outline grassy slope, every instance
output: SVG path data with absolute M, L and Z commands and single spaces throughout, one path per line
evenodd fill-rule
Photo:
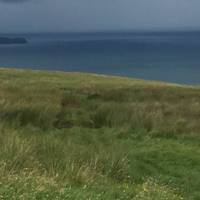
M 45 72 L 0 69 L 0 199 L 93 199 L 124 199 L 157 200 L 200 199 L 200 88 L 182 86 L 155 82 L 151 82 L 131 79 L 74 73 Z

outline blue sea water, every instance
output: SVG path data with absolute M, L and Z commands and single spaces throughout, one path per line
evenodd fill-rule
M 65 33 L 55 34 L 51 33 L 39 34 L 18 34 L 6 35 L 0 34 L 0 36 L 21 37 L 26 37 L 28 40 L 28 44 L 22 45 L 0 45 L 0 67 L 10 67 L 25 68 L 47 70 L 57 70 L 83 72 L 88 72 L 112 75 L 126 76 L 151 80 L 157 80 L 185 84 L 200 85 L 200 32 L 151 32 L 119 33 Z

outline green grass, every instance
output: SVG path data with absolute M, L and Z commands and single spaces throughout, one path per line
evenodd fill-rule
M 200 87 L 184 86 L 125 78 L 76 73 L 49 72 L 8 69 L 0 69 L 0 199 L 30 200 L 37 199 L 46 199 L 93 200 L 100 199 L 113 200 L 117 199 L 130 200 L 200 200 Z

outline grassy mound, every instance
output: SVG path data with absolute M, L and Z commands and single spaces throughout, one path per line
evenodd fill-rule
M 0 69 L 0 199 L 70 199 L 81 200 L 91 199 L 158 200 L 200 199 L 200 88 L 155 82 L 151 82 L 124 78 L 74 73 L 48 72 Z

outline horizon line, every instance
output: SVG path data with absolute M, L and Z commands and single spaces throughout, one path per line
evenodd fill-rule
M 138 29 L 132 30 L 134 29 L 118 30 L 84 30 L 74 31 L 70 30 L 62 31 L 16 31 L 0 32 L 0 34 L 78 34 L 101 33 L 166 33 L 183 32 L 200 32 L 200 28 L 196 29 L 155 29 Z

